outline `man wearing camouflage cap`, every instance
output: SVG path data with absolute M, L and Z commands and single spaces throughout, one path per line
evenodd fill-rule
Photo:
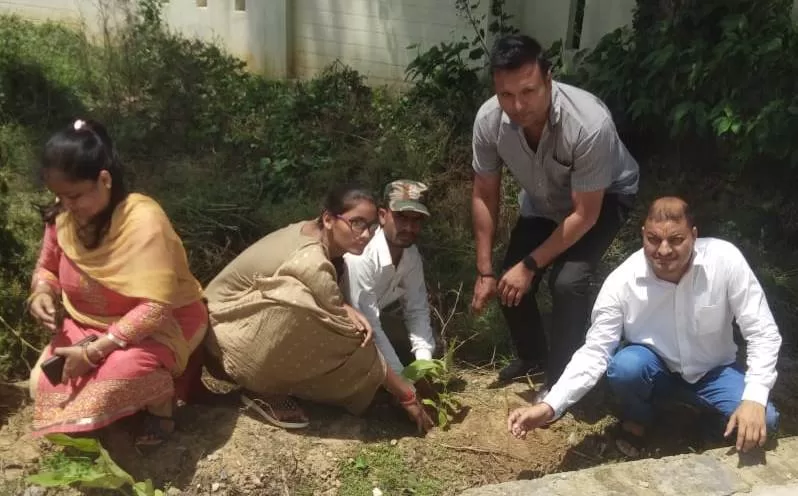
M 431 359 L 435 344 L 430 322 L 430 314 L 421 256 L 415 243 L 424 222 L 429 215 L 427 207 L 422 203 L 427 186 L 420 182 L 408 180 L 396 180 L 387 185 L 384 194 L 384 206 L 379 209 L 380 228 L 375 234 L 361 255 L 345 254 L 344 258 L 346 266 L 343 281 L 344 293 L 352 306 L 364 314 L 372 327 L 375 343 L 392 369 L 399 374 L 405 366 L 392 342 L 405 345 L 404 356 L 408 351 L 417 359 Z M 405 361 L 411 361 L 411 357 L 405 355 Z

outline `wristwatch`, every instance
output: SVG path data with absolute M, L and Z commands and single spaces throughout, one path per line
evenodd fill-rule
M 532 272 L 537 272 L 539 269 L 538 265 L 534 258 L 533 258 L 531 254 L 523 258 L 522 262 L 527 269 Z

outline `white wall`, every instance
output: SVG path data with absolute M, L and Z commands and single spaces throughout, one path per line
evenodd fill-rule
M 586 0 L 579 48 L 594 48 L 604 35 L 633 22 L 633 10 L 636 5 L 636 0 Z
M 244 60 L 250 69 L 276 77 L 283 77 L 287 75 L 287 23 L 286 0 L 247 0 L 244 5 L 244 10 L 236 10 L 236 0 L 207 0 L 205 7 L 199 7 L 197 0 L 169 0 L 165 7 L 164 17 L 171 28 L 186 35 L 217 43 L 225 48 L 230 53 Z
M 577 0 L 521 0 L 520 12 L 511 12 L 516 16 L 513 20 L 523 34 L 531 36 L 541 43 L 544 47 L 548 47 L 557 40 L 562 40 L 566 46 L 573 33 L 572 27 Z
M 11 14 L 16 14 L 33 20 L 44 21 L 50 20 L 64 22 L 72 25 L 86 28 L 90 34 L 102 33 L 102 18 L 100 14 L 108 3 L 116 0 L 0 0 L 0 13 Z
M 372 84 L 396 84 L 404 80 L 404 69 L 417 53 L 406 49 L 411 43 L 420 43 L 423 49 L 443 41 L 458 41 L 465 35 L 472 39 L 474 31 L 456 11 L 453 0 L 246 0 L 246 11 L 235 11 L 235 0 L 207 0 L 207 7 L 197 7 L 197 0 L 169 0 L 165 9 L 165 19 L 172 28 L 185 34 L 218 43 L 234 55 L 246 61 L 251 69 L 273 77 L 310 77 L 338 58 L 365 75 Z M 546 47 L 560 38 L 567 43 L 571 36 L 576 0 L 506 0 L 505 6 L 522 32 L 536 38 Z M 100 12 L 112 5 L 129 3 L 137 0 L 0 0 L 0 13 L 16 13 L 29 18 L 59 20 L 85 27 L 91 35 L 103 32 Z M 635 0 L 586 0 L 580 48 L 594 47 L 603 35 L 631 22 Z M 487 12 L 490 0 L 482 0 L 478 17 Z M 798 22 L 798 0 L 794 1 L 793 15 Z
M 458 40 L 463 34 L 472 35 L 472 31 L 463 18 L 458 17 L 452 0 L 294 0 L 292 16 L 293 21 L 292 46 L 294 75 L 298 77 L 309 77 L 337 59 L 353 67 L 368 77 L 370 83 L 398 82 L 404 80 L 404 69 L 417 53 L 405 47 L 418 42 L 424 48 L 440 42 Z

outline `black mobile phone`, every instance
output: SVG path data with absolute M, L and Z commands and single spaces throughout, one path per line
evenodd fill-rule
M 56 385 L 61 383 L 62 376 L 66 358 L 58 355 L 53 355 L 42 363 L 40 367 L 42 371 L 48 379 L 51 384 Z M 74 344 L 71 346 L 84 346 L 98 339 L 96 335 L 90 335 Z

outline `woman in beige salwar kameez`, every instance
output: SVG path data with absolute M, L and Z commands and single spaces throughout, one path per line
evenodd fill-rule
M 217 275 L 205 290 L 210 314 L 211 329 L 206 340 L 208 371 L 218 378 L 235 382 L 243 388 L 242 401 L 270 422 L 283 428 L 300 428 L 308 425 L 307 416 L 290 397 L 341 406 L 354 414 L 364 412 L 379 387 L 383 386 L 398 399 L 420 430 L 429 429 L 431 422 L 415 395 L 413 387 L 389 368 L 371 340 L 371 330 L 364 316 L 345 303 L 337 282 L 337 273 L 332 261 L 347 252 L 360 254 L 378 226 L 375 199 L 361 189 L 342 188 L 329 194 L 320 218 L 296 223 L 269 234 L 243 252 Z

